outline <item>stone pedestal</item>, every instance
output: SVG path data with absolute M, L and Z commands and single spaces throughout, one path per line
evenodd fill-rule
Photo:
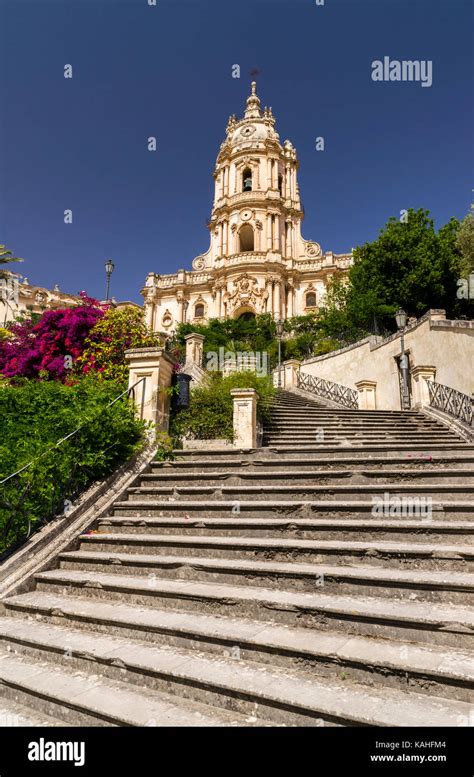
M 359 409 L 364 410 L 376 410 L 376 381 L 366 380 L 362 380 L 355 384 L 359 395 L 358 400 Z
M 283 388 L 290 390 L 297 387 L 297 376 L 301 365 L 301 361 L 296 359 L 291 359 L 283 362 L 282 366 L 284 371 L 283 374 Z
M 238 388 L 230 391 L 233 398 L 233 417 L 234 447 L 248 449 L 257 447 L 257 393 L 255 389 L 242 389 Z
M 151 347 L 152 348 L 134 349 L 126 351 L 126 359 L 129 364 L 129 388 L 134 387 L 134 398 L 138 414 L 143 420 L 152 422 L 156 431 L 163 431 L 168 432 L 169 428 L 170 390 L 173 370 L 173 362 L 169 355 L 161 348 Z
M 186 367 L 195 364 L 200 367 L 202 367 L 203 355 L 203 345 L 205 338 L 204 336 L 197 333 L 191 333 L 185 336 L 186 346 L 186 352 L 185 363 Z
M 436 367 L 432 366 L 416 366 L 411 369 L 411 374 L 414 406 L 417 407 L 429 406 L 430 402 L 427 381 L 430 380 L 435 380 L 436 372 Z

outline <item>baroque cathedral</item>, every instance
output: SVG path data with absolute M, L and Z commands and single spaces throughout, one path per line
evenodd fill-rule
M 271 107 L 263 110 L 253 81 L 243 118 L 230 117 L 226 130 L 226 138 L 220 147 L 213 176 L 215 181 L 215 195 L 209 226 L 211 247 L 192 261 L 192 269 L 164 275 L 149 272 L 142 294 L 144 298 L 147 324 L 156 331 L 171 333 L 180 322 L 202 324 L 213 318 L 233 318 L 269 313 L 277 320 L 316 311 L 324 295 L 327 282 L 336 271 L 347 271 L 352 262 L 352 253 L 343 254 L 323 253 L 319 244 L 302 238 L 301 228 L 304 212 L 301 202 L 297 174 L 299 164 L 295 148 L 288 139 L 281 145 Z

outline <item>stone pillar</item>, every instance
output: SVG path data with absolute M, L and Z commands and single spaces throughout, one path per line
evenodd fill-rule
M 229 235 L 229 224 L 227 219 L 223 224 L 224 237 L 223 244 L 223 252 L 224 256 L 227 256 L 229 252 L 229 243 L 228 239 Z
M 233 417 L 234 447 L 247 449 L 256 447 L 257 443 L 257 393 L 255 389 L 238 388 L 230 391 L 233 398 Z
M 277 319 L 281 318 L 281 288 L 280 281 L 276 281 L 274 285 L 274 301 L 273 310 L 274 314 Z
M 152 347 L 150 348 L 132 349 L 125 351 L 125 357 L 129 365 L 129 388 L 135 387 L 133 392 L 135 404 L 139 415 L 143 420 L 151 422 L 154 426 L 153 434 L 157 431 L 169 432 L 169 418 L 170 396 L 168 390 L 171 384 L 173 369 L 173 360 L 162 348 Z
M 200 367 L 202 367 L 203 355 L 203 344 L 205 337 L 197 333 L 191 333 L 185 336 L 186 346 L 185 369 L 189 365 L 197 364 Z
M 283 387 L 290 390 L 297 387 L 297 376 L 301 365 L 301 361 L 296 359 L 291 359 L 282 363 L 283 371 Z
M 286 249 L 285 247 L 287 257 L 292 257 L 292 224 L 289 220 L 286 223 L 287 232 L 286 233 Z
M 268 158 L 267 163 L 267 188 L 270 189 L 272 188 L 272 160 Z
M 272 214 L 267 214 L 267 250 L 270 251 L 272 250 Z
M 430 406 L 429 393 L 427 382 L 429 380 L 435 380 L 436 372 L 436 367 L 432 366 L 416 366 L 411 369 L 412 386 L 413 394 L 414 407 Z
M 358 403 L 361 410 L 376 410 L 376 381 L 366 380 L 362 380 L 355 384 L 359 394 Z
M 279 215 L 275 215 L 274 223 L 273 246 L 273 250 L 278 253 L 280 249 L 280 219 Z

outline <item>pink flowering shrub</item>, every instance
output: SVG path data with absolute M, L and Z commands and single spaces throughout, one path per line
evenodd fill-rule
M 81 292 L 82 303 L 76 307 L 46 311 L 38 322 L 27 321 L 13 325 L 10 330 L 11 335 L 8 339 L 0 340 L 0 374 L 7 378 L 23 377 L 28 378 L 45 378 L 64 382 L 71 371 L 68 358 L 73 362 L 82 355 L 85 341 L 91 330 L 106 311 L 98 301 Z

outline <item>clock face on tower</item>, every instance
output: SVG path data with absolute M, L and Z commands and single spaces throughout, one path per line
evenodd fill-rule
M 240 212 L 240 219 L 243 221 L 247 221 L 251 219 L 252 215 L 252 211 L 250 210 L 244 210 Z
M 240 134 L 245 137 L 248 137 L 252 135 L 256 130 L 255 126 L 251 125 L 249 125 L 244 127 L 240 130 Z

